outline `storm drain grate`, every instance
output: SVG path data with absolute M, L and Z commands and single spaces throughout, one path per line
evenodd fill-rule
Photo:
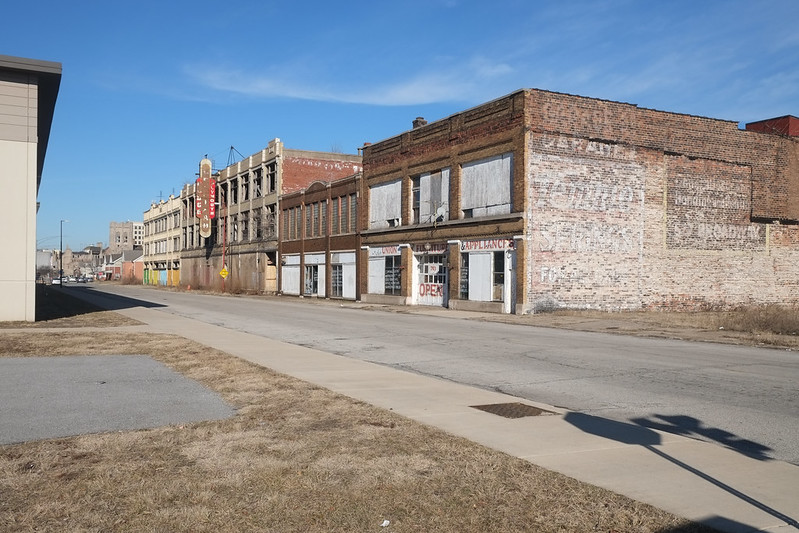
M 470 406 L 473 408 L 504 417 L 513 419 L 531 416 L 536 416 L 553 414 L 555 413 L 517 402 L 515 403 L 508 403 Z

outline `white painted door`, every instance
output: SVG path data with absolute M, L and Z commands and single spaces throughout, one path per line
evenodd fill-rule
M 418 266 L 417 301 L 419 305 L 444 306 L 447 299 L 447 272 L 445 262 L 445 255 L 441 254 L 426 254 L 418 256 Z

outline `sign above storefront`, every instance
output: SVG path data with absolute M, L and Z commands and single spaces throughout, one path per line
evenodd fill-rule
M 470 241 L 461 241 L 460 248 L 462 252 L 473 251 L 499 251 L 511 249 L 514 249 L 514 240 L 510 238 L 503 238 L 499 239 L 490 239 Z
M 397 245 L 392 245 L 394 246 L 369 247 L 368 251 L 370 257 L 378 257 L 385 256 L 400 255 L 400 247 Z

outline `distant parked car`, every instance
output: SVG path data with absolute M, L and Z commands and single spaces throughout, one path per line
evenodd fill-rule
M 59 278 L 53 278 L 51 281 L 51 285 L 61 285 L 61 279 Z
M 69 282 L 73 283 L 77 282 L 77 280 L 74 276 L 70 276 L 67 280 Z

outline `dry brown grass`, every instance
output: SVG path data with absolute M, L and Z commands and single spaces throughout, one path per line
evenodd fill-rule
M 799 349 L 799 309 L 785 306 L 754 306 L 725 311 L 679 312 L 637 311 L 614 312 L 565 310 L 517 317 L 505 315 L 483 319 L 534 326 L 552 327 L 585 331 L 630 335 L 746 345 Z
M 450 533 L 523 531 L 558 532 L 604 531 L 669 532 L 708 531 L 662 511 L 533 465 L 384 411 L 180 338 L 137 333 L 67 330 L 0 331 L 0 356 L 91 354 L 146 354 L 214 390 L 237 409 L 237 415 L 226 420 L 34 442 L 0 447 L 0 531 L 247 531 L 306 532 L 409 531 Z M 95 319 L 88 313 L 82 318 L 93 325 Z

